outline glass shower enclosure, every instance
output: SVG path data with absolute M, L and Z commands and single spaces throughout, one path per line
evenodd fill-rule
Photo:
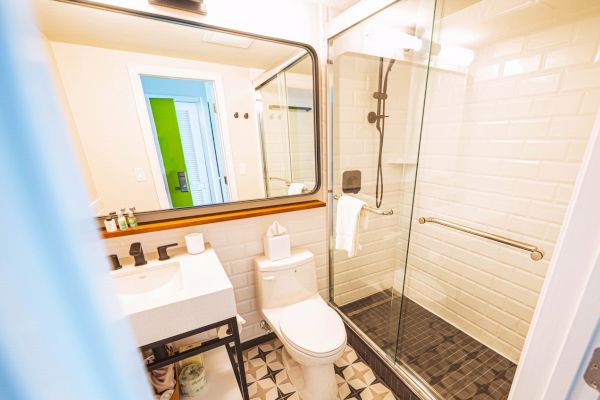
M 329 98 L 329 201 L 331 206 L 330 299 L 348 324 L 423 397 L 439 399 L 507 399 L 518 362 L 600 102 L 600 3 L 589 0 L 498 1 L 402 0 L 391 5 L 329 40 L 327 81 Z M 355 256 L 335 248 L 337 201 L 340 195 L 356 196 L 367 204 L 363 218 L 368 217 L 359 231 L 360 249 Z

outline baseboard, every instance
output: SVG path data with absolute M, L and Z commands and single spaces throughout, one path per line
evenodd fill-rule
M 275 333 L 271 332 L 271 333 L 266 334 L 249 340 L 241 343 L 241 347 L 243 351 L 261 344 L 271 340 L 275 339 L 276 337 Z

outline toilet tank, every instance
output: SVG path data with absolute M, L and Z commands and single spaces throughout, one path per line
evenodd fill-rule
M 299 249 L 293 249 L 290 257 L 276 261 L 271 261 L 264 256 L 255 258 L 255 271 L 257 295 L 260 309 L 286 306 L 306 299 L 318 293 L 317 288 L 316 268 L 313 253 L 307 250 Z

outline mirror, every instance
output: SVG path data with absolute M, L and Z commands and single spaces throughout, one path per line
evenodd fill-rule
M 177 209 L 306 194 L 318 189 L 318 127 L 316 111 L 316 55 L 310 47 L 241 34 L 178 23 L 54 0 L 37 0 L 35 4 L 41 33 L 45 37 L 58 92 L 63 100 L 65 116 L 92 200 L 91 206 L 99 217 L 122 208 L 135 207 L 138 212 Z

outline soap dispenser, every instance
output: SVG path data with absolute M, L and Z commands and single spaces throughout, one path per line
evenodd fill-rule
M 111 215 L 107 216 L 109 217 L 106 217 L 104 222 L 105 226 L 107 232 L 113 232 L 117 231 L 117 227 L 115 221 Z
M 127 222 L 130 228 L 136 228 L 138 225 L 137 219 L 134 214 L 135 208 L 136 207 L 132 207 L 128 209 L 127 216 Z
M 127 230 L 127 222 L 125 216 L 123 215 L 125 211 L 125 209 L 124 208 L 117 211 L 117 220 L 118 226 L 121 231 Z

